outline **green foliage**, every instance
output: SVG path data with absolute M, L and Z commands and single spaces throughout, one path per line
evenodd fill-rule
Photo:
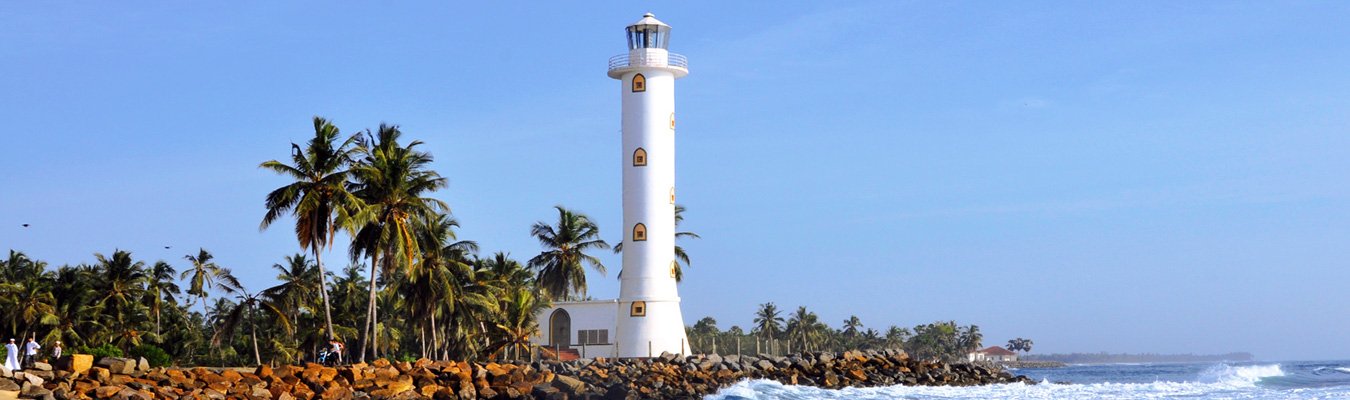
M 158 367 L 169 366 L 172 362 L 171 356 L 164 350 L 154 345 L 148 344 L 142 344 L 131 349 L 129 353 L 130 357 L 142 357 L 146 359 L 152 367 Z
M 79 346 L 77 353 L 93 355 L 95 359 L 103 357 L 124 357 L 124 354 L 121 349 L 116 347 L 109 343 L 106 343 L 97 347 Z

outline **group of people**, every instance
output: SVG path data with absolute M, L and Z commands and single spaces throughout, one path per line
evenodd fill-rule
M 20 360 L 20 350 L 15 339 L 11 338 L 5 346 L 6 355 L 4 367 L 12 371 L 16 371 L 24 369 L 31 369 L 37 361 L 39 351 L 42 347 L 36 342 L 35 338 L 30 337 L 24 345 L 22 355 L 22 360 Z M 62 354 L 62 348 L 60 340 L 53 343 L 52 354 L 53 358 L 59 358 Z
M 37 359 L 42 346 L 38 344 L 34 337 L 29 337 L 23 347 L 22 358 L 20 360 L 20 348 L 12 337 L 5 346 L 6 357 L 3 367 L 11 371 L 17 371 L 25 369 L 32 369 Z M 327 347 L 322 348 L 318 358 L 320 363 L 328 365 L 338 365 L 342 363 L 344 344 L 337 340 L 330 340 Z M 55 341 L 51 350 L 52 359 L 60 358 L 62 354 L 62 345 L 60 341 Z
M 328 365 L 338 365 L 342 364 L 342 356 L 344 346 L 342 342 L 335 340 L 330 340 L 328 347 L 320 349 L 318 360 L 321 364 Z

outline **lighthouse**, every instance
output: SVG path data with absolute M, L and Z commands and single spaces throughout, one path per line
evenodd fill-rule
M 690 346 L 685 331 L 677 288 L 674 248 L 675 228 L 675 134 L 674 81 L 688 74 L 686 58 L 667 50 L 671 28 L 649 13 L 626 28 L 628 52 L 609 59 L 607 72 L 609 77 L 619 81 L 622 132 L 620 162 L 622 172 L 623 246 L 619 296 L 608 300 L 558 301 L 538 314 L 539 334 L 531 340 L 548 351 L 544 354 L 564 360 L 597 357 L 645 358 L 667 353 L 690 355 Z
M 619 80 L 622 103 L 622 197 L 624 230 L 621 284 L 618 302 L 621 310 L 617 319 L 618 353 L 620 357 L 642 357 L 664 353 L 689 354 L 689 346 L 684 327 L 675 277 L 676 264 L 674 252 L 675 165 L 676 117 L 674 99 L 675 80 L 688 75 L 686 58 L 668 51 L 671 27 L 649 13 L 626 28 L 628 52 L 609 59 L 608 77 Z

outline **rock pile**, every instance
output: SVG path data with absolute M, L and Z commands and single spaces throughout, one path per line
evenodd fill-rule
M 687 357 L 669 354 L 650 359 L 594 360 L 485 363 L 419 360 L 415 362 L 377 361 L 333 368 L 317 365 L 272 367 L 262 366 L 255 369 L 152 368 L 143 360 L 104 358 L 95 363 L 78 355 L 57 363 L 56 367 L 13 373 L 0 380 L 0 399 L 114 399 L 118 400 L 187 399 L 266 399 L 270 400 L 403 399 L 667 399 L 698 398 L 745 379 L 770 379 L 790 384 L 837 388 L 856 386 L 923 385 L 973 385 L 1033 381 L 984 366 L 912 360 L 902 352 L 878 352 L 812 353 L 789 357 L 700 355 Z

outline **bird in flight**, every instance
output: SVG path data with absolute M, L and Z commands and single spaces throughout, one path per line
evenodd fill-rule
M 23 225 L 21 226 L 26 228 L 30 226 L 30 224 L 26 223 L 22 224 Z

